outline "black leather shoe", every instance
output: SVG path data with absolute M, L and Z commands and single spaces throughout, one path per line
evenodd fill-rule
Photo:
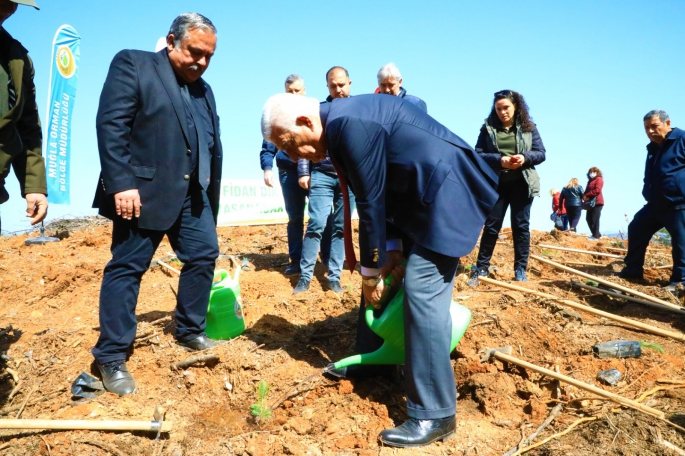
M 177 344 L 186 351 L 202 351 L 213 348 L 222 343 L 224 341 L 217 341 L 209 339 L 204 333 L 196 338 L 185 342 L 177 341 Z
M 644 280 L 643 274 L 639 273 L 639 274 L 630 273 L 624 269 L 620 271 L 613 273 L 614 276 L 622 278 L 627 280 L 631 280 L 640 281 Z
M 136 383 L 129 371 L 128 371 L 125 360 L 118 360 L 103 364 L 96 364 L 101 374 L 103 385 L 106 390 L 121 396 L 132 393 L 136 391 Z
M 366 365 L 358 364 L 336 369 L 333 363 L 327 365 L 324 371 L 324 376 L 334 380 L 345 379 L 350 379 L 360 380 L 375 377 L 383 377 L 393 382 L 400 375 L 396 365 Z
M 284 274 L 287 275 L 291 275 L 300 274 L 301 272 L 300 266 L 299 263 L 291 262 L 286 268 Z
M 336 293 L 343 293 L 344 291 L 339 281 L 333 280 L 331 281 L 329 281 L 329 288 Z
M 412 418 L 396 428 L 383 430 L 379 435 L 379 440 L 382 444 L 395 447 L 417 447 L 427 445 L 438 440 L 448 440 L 452 438 L 456 435 L 456 422 L 455 415 L 441 419 L 421 420 Z
M 311 282 L 305 279 L 300 279 L 293 291 L 293 295 L 296 295 L 305 292 L 309 290 L 310 283 Z

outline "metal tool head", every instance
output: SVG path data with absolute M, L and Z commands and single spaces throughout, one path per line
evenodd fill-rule
M 498 352 L 510 355 L 513 353 L 513 347 L 507 346 L 508 347 L 494 348 L 485 348 L 479 351 L 479 353 L 481 356 L 481 362 L 487 362 L 491 361 L 495 352 Z

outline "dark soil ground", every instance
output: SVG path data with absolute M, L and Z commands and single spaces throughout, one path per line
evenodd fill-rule
M 14 419 L 20 411 L 23 419 L 152 420 L 155 405 L 164 406 L 174 429 L 156 442 L 154 432 L 120 432 L 0 430 L 0 450 L 6 455 L 285 455 L 502 455 L 535 431 L 558 403 L 563 405 L 562 411 L 531 444 L 562 431 L 581 418 L 593 418 L 527 453 L 533 455 L 682 455 L 669 447 L 685 448 L 685 434 L 658 419 L 611 403 L 562 382 L 558 397 L 556 382 L 537 373 L 499 362 L 481 363 L 478 352 L 485 347 L 513 346 L 515 356 L 580 380 L 661 410 L 671 422 L 685 426 L 684 342 L 658 336 L 524 293 L 482 283 L 478 288 L 466 287 L 466 272 L 457 276 L 453 298 L 473 311 L 472 323 L 451 358 L 458 385 L 457 438 L 410 451 L 378 446 L 377 433 L 406 419 L 403 385 L 380 378 L 356 382 L 327 380 L 320 375 L 325 364 L 352 354 L 361 276 L 342 273 L 343 295 L 327 290 L 324 270 L 319 265 L 309 293 L 292 296 L 297 278 L 283 275 L 287 257 L 285 226 L 219 228 L 221 253 L 249 259 L 249 268 L 240 275 L 246 332 L 212 351 L 221 361 L 176 371 L 169 366 L 190 356 L 174 344 L 172 317 L 178 276 L 157 266 L 144 275 L 137 311 L 140 333 L 149 335 L 138 343 L 128 365 L 138 383 L 139 393 L 121 398 L 108 392 L 94 399 L 80 400 L 71 395 L 70 385 L 81 372 L 93 372 L 91 349 L 98 337 L 98 298 L 103 269 L 109 259 L 110 225 L 100 218 L 49 226 L 48 234 L 70 235 L 60 242 L 39 246 L 24 246 L 25 236 L 0 238 L 0 329 L 11 325 L 13 330 L 0 338 L 5 366 L 16 372 L 17 382 L 7 373 L 0 378 L 0 415 Z M 539 247 L 544 244 L 607 252 L 621 243 L 613 238 L 596 242 L 571 234 L 534 232 L 532 252 L 556 261 L 583 263 L 572 267 L 677 304 L 683 302 L 663 289 L 671 269 L 646 269 L 646 282 L 634 284 L 609 276 L 621 266 L 622 260 Z M 584 280 L 531 259 L 528 282 L 518 284 L 678 333 L 685 331 L 685 318 L 680 315 L 573 288 L 569 280 Z M 664 349 L 644 348 L 640 358 L 598 359 L 591 351 L 595 343 L 618 339 L 646 341 Z M 493 258 L 493 279 L 512 281 L 513 249 L 505 231 Z M 261 380 L 271 388 L 265 403 L 274 409 L 272 417 L 256 424 L 249 407 L 257 401 L 255 389 Z M 617 368 L 624 376 L 617 386 L 602 385 L 596 378 L 598 371 Z M 648 254 L 647 267 L 670 264 L 670 250 L 656 247 Z M 164 241 L 155 258 L 167 258 L 172 248 Z M 222 256 L 216 268 L 228 268 L 231 262 Z M 475 250 L 462 263 L 475 262 Z

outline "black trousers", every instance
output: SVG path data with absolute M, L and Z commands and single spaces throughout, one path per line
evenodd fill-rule
M 600 218 L 603 205 L 595 205 L 594 207 L 587 210 L 586 221 L 591 232 L 592 236 L 599 239 L 601 237 L 600 228 Z
M 636 213 L 628 227 L 628 252 L 624 260 L 626 266 L 623 271 L 632 276 L 642 276 L 644 262 L 647 247 L 653 235 L 662 228 L 666 228 L 671 237 L 673 267 L 670 282 L 674 284 L 685 282 L 685 210 L 677 210 L 660 208 L 648 203 Z
M 178 218 L 168 231 L 138 229 L 136 219 L 129 221 L 119 217 L 114 218 L 111 250 L 113 256 L 104 271 L 99 304 L 100 336 L 92 352 L 98 364 L 126 359 L 132 348 L 136 332 L 136 321 L 135 312 L 141 280 L 148 268 L 157 247 L 166 234 L 179 260 L 184 263 L 179 280 L 175 317 L 176 325 L 176 339 L 180 341 L 192 340 L 203 333 L 206 323 L 206 315 L 216 259 L 219 255 L 217 236 L 213 216 L 206 193 L 199 185 L 192 184 Z
M 566 206 L 567 214 L 569 222 L 570 228 L 574 231 L 576 231 L 577 225 L 580 219 L 582 212 L 582 206 Z
M 509 182 L 502 182 L 498 187 L 499 198 L 486 220 L 481 238 L 477 262 L 477 268 L 486 269 L 490 266 L 490 262 L 507 209 L 511 206 L 511 223 L 515 254 L 514 268 L 526 270 L 530 248 L 530 232 L 529 228 L 530 214 L 533 198 L 528 196 L 529 192 L 528 183 L 522 178 Z

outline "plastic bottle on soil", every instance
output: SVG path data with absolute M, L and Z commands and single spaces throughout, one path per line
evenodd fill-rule
M 243 333 L 245 329 L 245 324 L 243 316 L 239 282 L 240 267 L 236 267 L 232 278 L 226 270 L 219 270 L 215 272 L 215 281 L 218 275 L 219 280 L 213 283 L 210 295 L 209 306 L 207 312 L 205 332 L 210 339 L 219 340 L 224 340 L 236 337 Z
M 631 341 L 617 340 L 615 341 L 609 341 L 599 344 L 593 346 L 593 352 L 600 358 L 619 358 L 634 357 L 636 358 L 641 356 L 641 349 L 639 341 Z

